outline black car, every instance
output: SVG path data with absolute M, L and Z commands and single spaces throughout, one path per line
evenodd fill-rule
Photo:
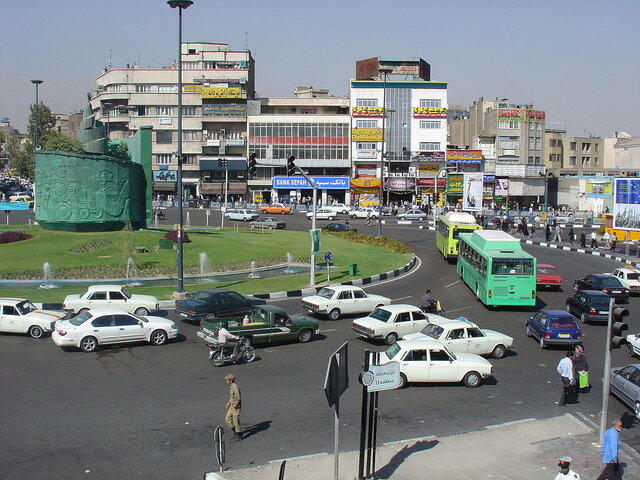
M 238 317 L 249 313 L 254 305 L 261 305 L 267 303 L 263 300 L 244 297 L 243 295 L 227 289 L 213 289 L 198 291 L 187 299 L 176 301 L 175 309 L 178 314 L 186 319 L 194 321 L 199 321 L 203 319 L 210 320 L 226 317 Z
M 358 231 L 357 230 L 347 223 L 330 223 L 323 228 L 323 230 L 336 232 L 353 231 L 354 233 Z
M 598 290 L 620 301 L 628 301 L 629 295 L 629 290 L 621 283 L 619 279 L 609 274 L 591 274 L 593 275 L 588 275 L 582 279 L 575 280 L 573 288 L 575 293 L 584 290 Z
M 608 322 L 610 296 L 603 292 L 598 290 L 583 290 L 566 299 L 566 311 L 580 318 L 583 323 L 592 322 Z

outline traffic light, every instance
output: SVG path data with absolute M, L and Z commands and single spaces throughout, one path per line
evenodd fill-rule
M 297 168 L 295 164 L 295 156 L 289 156 L 287 159 L 287 175 L 290 176 L 295 175 L 297 172 Z
M 227 159 L 219 158 L 218 161 L 218 167 L 224 168 L 222 167 L 227 167 Z
M 257 172 L 257 168 L 256 153 L 251 153 L 249 156 L 248 169 L 248 173 L 250 177 L 251 177 L 255 176 Z
M 615 307 L 612 313 L 612 322 L 610 336 L 610 349 L 620 348 L 622 344 L 626 343 L 626 337 L 623 332 L 628 329 L 628 325 L 622 320 L 629 315 L 629 311 L 625 308 Z

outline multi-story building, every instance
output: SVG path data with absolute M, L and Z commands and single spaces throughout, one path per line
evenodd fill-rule
M 451 122 L 449 143 L 462 147 L 481 150 L 485 161 L 484 172 L 495 174 L 496 184 L 500 183 L 502 191 L 507 192 L 502 202 L 496 192 L 496 201 L 514 207 L 522 207 L 543 202 L 545 189 L 544 144 L 543 144 L 546 112 L 533 109 L 533 105 L 509 103 L 508 99 L 489 101 L 481 98 L 470 106 L 468 118 L 454 119 Z
M 362 205 L 378 203 L 376 196 L 382 177 L 385 195 L 384 202 L 417 202 L 433 192 L 437 174 L 445 165 L 447 142 L 447 83 L 431 81 L 430 65 L 422 59 L 411 61 L 381 60 L 374 58 L 356 62 L 356 78 L 350 81 L 350 102 L 352 121 L 351 137 L 352 179 L 353 193 L 358 196 L 357 201 Z
M 56 119 L 53 129 L 62 134 L 72 138 L 76 138 L 76 135 L 80 127 L 82 120 L 83 116 L 83 112 L 73 112 L 75 113 L 65 114 L 54 113 L 55 121 Z
M 349 142 L 349 99 L 329 96 L 328 91 L 309 87 L 297 87 L 292 98 L 261 98 L 255 102 L 256 106 L 247 118 L 248 130 L 249 152 L 255 153 L 258 164 L 257 174 L 249 181 L 250 196 L 256 201 L 270 202 L 277 199 L 296 202 L 308 202 L 312 196 L 312 189 L 301 176 L 287 177 L 287 157 L 295 156 L 295 164 L 318 181 L 319 196 L 318 200 L 325 204 L 334 201 L 350 203 L 349 180 L 350 175 Z
M 182 119 L 183 182 L 186 196 L 200 196 L 208 198 L 222 194 L 225 174 L 228 169 L 228 193 L 236 198 L 245 195 L 247 190 L 246 165 L 247 140 L 246 123 L 247 114 L 255 97 L 254 60 L 249 51 L 230 51 L 225 43 L 185 43 L 181 45 L 183 94 Z M 96 119 L 106 124 L 108 138 L 113 140 L 130 136 L 141 126 L 153 126 L 152 163 L 154 178 L 154 193 L 159 194 L 175 195 L 177 162 L 177 62 L 160 68 L 142 68 L 137 65 L 129 65 L 125 68 L 108 68 L 98 77 L 90 98 L 90 104 Z

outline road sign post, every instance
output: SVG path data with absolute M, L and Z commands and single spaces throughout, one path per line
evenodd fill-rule
M 324 387 L 325 394 L 330 407 L 335 406 L 334 431 L 334 448 L 335 452 L 334 463 L 334 480 L 338 480 L 339 462 L 339 398 L 349 386 L 348 367 L 348 342 L 345 342 L 342 346 L 331 355 L 326 373 Z
M 331 252 L 326 252 L 325 257 L 327 272 L 327 282 L 330 282 L 330 271 L 329 266 L 330 268 L 330 263 L 332 260 L 332 256 Z

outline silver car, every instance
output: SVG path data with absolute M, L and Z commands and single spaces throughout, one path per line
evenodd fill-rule
M 636 418 L 640 420 L 640 364 L 633 364 L 623 367 L 616 367 L 611 370 L 610 385 L 611 383 L 611 392 L 626 404 L 633 409 Z
M 410 210 L 400 213 L 396 216 L 400 220 L 425 220 L 427 216 L 424 212 L 418 209 L 410 209 Z

